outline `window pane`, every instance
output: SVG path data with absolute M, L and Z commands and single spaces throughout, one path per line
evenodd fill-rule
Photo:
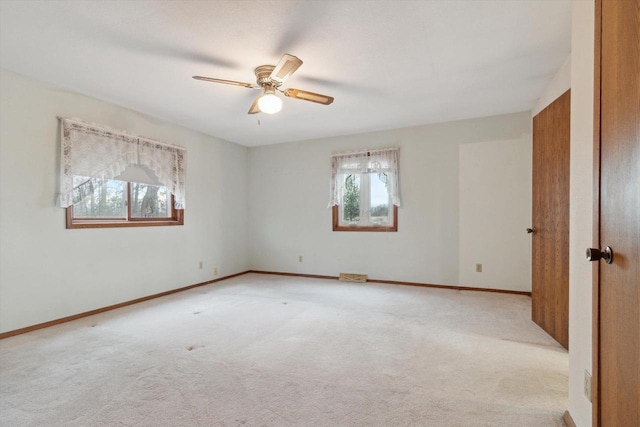
M 137 183 L 131 183 L 131 193 L 130 197 L 131 203 L 131 218 L 166 218 L 171 217 L 171 200 L 170 193 L 166 187 Z
M 75 187 L 73 214 L 75 218 L 126 218 L 126 182 L 114 180 L 100 179 L 89 179 L 88 177 L 74 176 L 74 189 Z
M 387 188 L 388 176 L 384 174 L 373 173 L 369 174 L 370 182 L 370 193 L 369 220 L 375 224 L 385 224 L 389 223 L 389 196 Z
M 343 216 L 342 220 L 345 222 L 354 223 L 358 222 L 360 219 L 360 176 L 358 175 L 352 174 L 345 177 L 345 189 L 342 208 Z

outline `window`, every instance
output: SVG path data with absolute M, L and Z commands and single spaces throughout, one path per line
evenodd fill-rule
M 184 225 L 186 149 L 180 147 L 72 119 L 63 118 L 61 127 L 62 135 L 60 191 L 57 205 L 67 209 L 66 222 L 67 228 L 120 227 L 163 225 Z
M 344 192 L 342 202 L 334 207 L 334 231 L 360 231 L 364 230 L 379 231 L 397 231 L 397 207 L 392 205 L 390 196 L 386 187 L 389 179 L 388 174 L 366 173 L 364 174 L 351 174 L 344 176 Z
M 115 180 L 74 176 L 74 185 L 76 192 L 73 205 L 67 208 L 67 228 L 80 228 L 137 226 L 182 225 L 184 220 L 183 210 L 178 210 L 174 208 L 175 199 L 165 186 Z
M 333 210 L 333 231 L 397 231 L 397 209 L 399 202 L 397 180 L 397 149 L 380 150 L 336 155 L 332 156 L 332 199 L 330 203 Z

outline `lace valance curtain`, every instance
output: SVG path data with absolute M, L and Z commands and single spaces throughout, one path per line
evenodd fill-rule
M 386 175 L 386 185 L 393 205 L 400 206 L 398 167 L 399 152 L 399 148 L 386 148 L 376 150 L 362 151 L 347 153 L 336 153 L 331 156 L 331 167 L 332 169 L 330 187 L 330 201 L 328 207 L 339 205 L 345 190 L 345 177 L 350 174 L 377 173 Z
M 158 184 L 167 187 L 174 196 L 176 210 L 185 208 L 186 149 L 119 131 L 96 125 L 84 123 L 76 119 L 61 118 L 61 172 L 58 205 L 64 208 L 71 206 L 78 200 L 79 194 L 86 195 L 87 188 L 80 189 L 74 186 L 74 176 L 105 179 L 115 179 L 129 167 L 144 167 L 155 174 L 156 182 L 142 182 L 146 184 Z

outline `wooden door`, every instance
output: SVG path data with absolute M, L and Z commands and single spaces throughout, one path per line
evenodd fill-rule
M 640 0 L 605 0 L 596 2 L 596 131 L 596 155 L 600 158 L 595 170 L 599 177 L 599 186 L 595 191 L 600 207 L 595 216 L 599 222 L 599 248 L 610 246 L 613 250 L 613 262 L 609 264 L 599 260 L 594 289 L 594 372 L 596 380 L 596 394 L 594 402 L 594 425 L 605 427 L 640 426 Z
M 535 231 L 532 235 L 532 319 L 562 345 L 568 349 L 569 272 L 569 205 L 570 89 L 533 118 L 533 205 L 532 218 Z

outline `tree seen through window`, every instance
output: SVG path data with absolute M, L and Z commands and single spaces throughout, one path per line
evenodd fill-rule
M 349 224 L 356 225 L 363 222 L 368 224 L 375 225 L 388 224 L 390 220 L 389 209 L 390 203 L 388 189 L 388 176 L 384 173 L 366 173 L 364 174 L 349 174 L 344 179 L 344 190 L 341 209 L 342 213 L 342 221 Z

